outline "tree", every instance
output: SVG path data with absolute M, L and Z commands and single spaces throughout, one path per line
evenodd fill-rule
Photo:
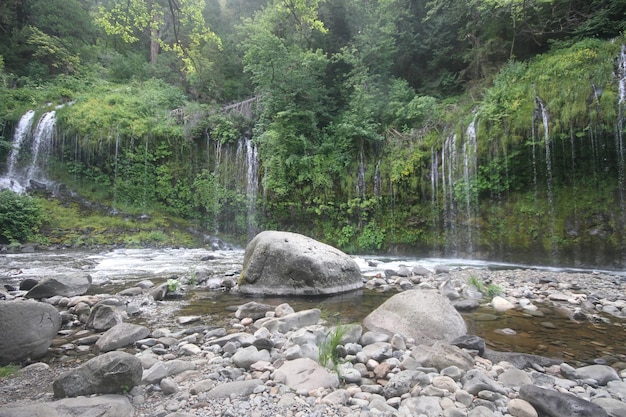
M 201 70 L 203 66 L 208 65 L 207 57 L 203 56 L 203 47 L 210 43 L 220 44 L 220 39 L 207 27 L 203 13 L 206 5 L 204 0 L 156 0 L 152 1 L 136 0 L 109 0 L 108 3 L 99 7 L 96 22 L 107 34 L 118 37 L 125 43 L 132 44 L 139 42 L 143 38 L 148 37 L 150 41 L 150 61 L 155 64 L 159 50 L 174 52 L 180 61 L 180 69 L 186 74 L 192 74 Z

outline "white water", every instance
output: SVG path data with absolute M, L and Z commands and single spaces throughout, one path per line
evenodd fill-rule
M 26 181 L 27 185 L 33 179 L 41 181 L 45 181 L 45 167 L 54 137 L 56 124 L 56 114 L 54 110 L 43 115 L 39 121 L 33 135 L 33 143 L 31 149 L 31 161 L 26 174 Z
M 39 120 L 34 131 L 32 129 L 35 114 L 34 110 L 29 110 L 20 120 L 14 134 L 12 148 L 7 161 L 7 172 L 0 180 L 0 189 L 10 189 L 19 193 L 24 193 L 31 184 L 31 179 L 46 184 L 50 183 L 46 177 L 46 167 L 49 155 L 55 136 L 56 120 L 55 111 L 46 112 Z M 25 164 L 21 164 L 26 147 L 26 155 L 29 156 Z
M 23 193 L 25 188 L 19 183 L 17 175 L 17 165 L 20 152 L 23 144 L 30 134 L 34 118 L 35 112 L 34 110 L 30 110 L 22 116 L 17 126 L 13 136 L 12 148 L 9 154 L 7 164 L 7 171 L 4 177 L 0 179 L 0 189 L 10 189 L 16 192 Z
M 246 152 L 246 189 L 247 211 L 247 218 L 248 234 L 251 239 L 257 232 L 256 217 L 257 206 L 258 186 L 257 177 L 258 179 L 258 171 L 259 159 L 257 146 L 249 138 L 245 138 Z

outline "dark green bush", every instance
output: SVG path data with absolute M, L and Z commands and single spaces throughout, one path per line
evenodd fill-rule
M 0 192 L 0 242 L 7 243 L 23 242 L 33 239 L 37 234 L 44 219 L 44 213 L 42 208 L 37 200 L 29 196 L 21 195 L 9 190 L 4 190 Z

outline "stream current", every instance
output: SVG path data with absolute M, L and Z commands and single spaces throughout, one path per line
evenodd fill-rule
M 225 326 L 233 317 L 234 307 L 252 300 L 237 293 L 208 288 L 231 275 L 235 280 L 240 273 L 243 260 L 243 250 L 213 251 L 202 249 L 117 249 L 104 251 L 56 251 L 10 254 L 0 254 L 0 285 L 19 286 L 19 282 L 26 278 L 42 279 L 48 277 L 89 274 L 92 278 L 91 294 L 113 294 L 147 278 L 156 284 L 175 278 L 183 283 L 195 280 L 196 275 L 204 274 L 208 277 L 206 281 L 197 285 L 184 285 L 183 298 L 161 302 L 155 308 L 140 315 L 137 320 L 151 327 L 176 327 L 176 317 L 198 315 L 206 325 Z M 626 321 L 611 316 L 610 323 L 574 322 L 566 315 L 546 305 L 541 305 L 544 317 L 534 317 L 515 309 L 497 314 L 489 306 L 482 306 L 477 310 L 463 314 L 469 333 L 484 337 L 489 347 L 497 350 L 530 353 L 569 360 L 592 362 L 601 358 L 611 358 L 609 362 L 626 359 Z M 396 290 L 382 291 L 364 289 L 329 297 L 266 297 L 253 300 L 273 305 L 287 302 L 297 311 L 309 308 L 320 308 L 328 322 L 347 323 L 361 323 L 364 317 L 394 294 Z M 419 258 L 376 258 L 377 266 L 368 265 L 369 258 L 356 257 L 364 276 L 371 276 L 404 265 L 409 267 L 420 266 L 433 270 L 438 266 L 445 266 L 455 271 L 471 268 L 489 271 L 508 269 L 536 269 L 540 267 L 455 259 Z M 582 270 L 544 268 L 549 272 L 595 272 Z M 516 334 L 508 334 L 501 329 L 513 329 Z

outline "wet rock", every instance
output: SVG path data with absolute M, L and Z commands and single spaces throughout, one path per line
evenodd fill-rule
M 4 335 L 0 339 L 0 365 L 5 365 L 14 362 L 18 362 L 28 358 L 34 359 L 44 356 L 61 326 L 61 317 L 56 308 L 48 304 L 32 301 L 2 301 L 0 305 L 0 335 Z
M 408 337 L 412 338 L 419 344 L 428 344 L 438 341 L 450 341 L 467 333 L 466 325 L 462 317 L 453 307 L 448 299 L 435 290 L 408 290 L 391 297 L 364 319 L 363 324 L 368 329 L 389 334 L 401 333 Z
M 349 256 L 335 248 L 299 234 L 274 231 L 264 231 L 255 236 L 246 248 L 239 287 L 239 291 L 244 294 L 281 295 L 305 295 L 341 293 L 362 287 L 361 272 L 355 261 Z
M 103 354 L 88 361 L 77 368 L 69 371 L 54 381 L 53 386 L 54 395 L 58 398 L 81 396 L 95 394 L 113 394 L 128 390 L 136 385 L 141 381 L 142 373 L 141 361 L 133 355 L 123 352 L 116 351 Z
M 246 318 L 251 318 L 255 320 L 266 316 L 267 312 L 272 311 L 276 308 L 270 305 L 256 302 L 252 301 L 245 304 L 239 307 L 235 313 L 235 317 L 239 319 Z
M 47 298 L 59 295 L 59 296 L 70 297 L 85 294 L 91 285 L 92 281 L 90 275 L 84 275 L 82 276 L 68 276 L 61 278 L 45 278 L 28 291 L 28 293 L 24 297 L 38 299 Z
M 520 397 L 528 402 L 539 412 L 550 417 L 608 417 L 607 413 L 602 407 L 574 395 L 560 392 L 531 385 L 523 385 L 520 390 Z

